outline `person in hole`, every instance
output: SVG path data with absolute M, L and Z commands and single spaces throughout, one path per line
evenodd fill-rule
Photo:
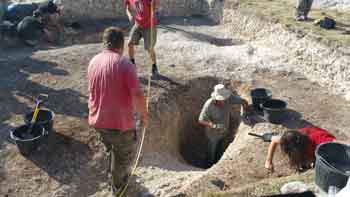
M 208 139 L 208 164 L 211 165 L 216 162 L 216 155 L 219 142 L 222 141 L 228 132 L 230 120 L 230 112 L 233 105 L 237 104 L 243 106 L 245 112 L 248 106 L 248 102 L 242 98 L 236 95 L 233 95 L 223 84 L 219 84 L 215 86 L 210 98 L 206 101 L 203 107 L 199 117 L 199 123 L 205 127 L 205 132 Z

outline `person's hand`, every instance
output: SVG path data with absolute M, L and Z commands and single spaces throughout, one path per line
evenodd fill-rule
M 214 129 L 215 128 L 215 124 L 211 122 L 209 124 L 209 128 Z
M 128 14 L 128 18 L 131 23 L 133 22 L 134 18 L 131 14 Z
M 144 112 L 141 116 L 141 122 L 142 126 L 146 128 L 147 126 L 148 128 L 149 120 L 149 116 L 148 112 Z
M 269 170 L 271 172 L 275 171 L 274 170 L 274 166 L 272 162 L 266 161 L 265 164 L 265 168 Z
M 243 99 L 242 102 L 243 109 L 246 113 L 249 109 L 248 108 L 249 104 L 247 100 Z
M 212 128 L 215 129 L 223 129 L 224 127 L 224 125 L 222 124 L 212 124 Z

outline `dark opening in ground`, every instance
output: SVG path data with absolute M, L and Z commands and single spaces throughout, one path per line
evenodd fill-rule
M 200 78 L 195 80 L 190 81 L 187 85 L 186 91 L 182 93 L 181 98 L 178 102 L 178 106 L 181 117 L 181 125 L 177 125 L 179 134 L 179 151 L 184 160 L 190 165 L 201 168 L 210 168 L 212 164 L 208 164 L 207 147 L 208 140 L 205 134 L 205 128 L 198 124 L 198 117 L 203 106 L 207 99 L 209 99 L 215 85 L 219 83 L 225 83 L 224 81 L 213 78 Z M 217 153 L 217 159 L 219 160 L 228 146 L 233 140 L 240 121 L 240 106 L 232 108 L 230 127 L 228 131 L 227 136 L 219 145 Z M 233 90 L 235 88 L 229 87 Z

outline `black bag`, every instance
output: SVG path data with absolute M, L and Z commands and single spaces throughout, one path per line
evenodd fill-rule
M 327 17 L 324 18 L 324 19 L 320 21 L 320 27 L 326 29 L 334 29 L 336 25 L 336 21 L 334 19 Z

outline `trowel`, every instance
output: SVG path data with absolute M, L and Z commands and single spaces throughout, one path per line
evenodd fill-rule
M 261 135 L 249 132 L 248 135 L 254 136 L 261 139 L 265 142 L 271 142 L 271 140 L 273 136 L 277 136 L 278 134 L 277 132 L 263 133 L 265 134 Z

